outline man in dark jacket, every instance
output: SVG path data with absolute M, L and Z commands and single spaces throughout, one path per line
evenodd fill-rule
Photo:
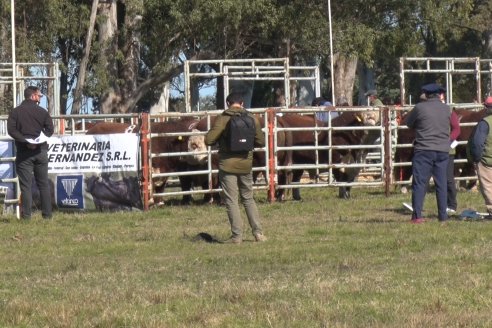
M 422 223 L 425 221 L 422 215 L 423 205 L 428 183 L 432 175 L 436 189 L 437 204 L 438 210 L 438 219 L 445 222 L 448 218 L 446 210 L 447 206 L 447 169 L 450 147 L 450 120 L 451 112 L 450 107 L 440 101 L 440 94 L 444 93 L 445 89 L 436 83 L 432 83 L 422 87 L 422 90 L 426 95 L 427 100 L 416 105 L 408 115 L 406 122 L 408 127 L 415 130 L 414 153 L 412 160 L 412 204 L 413 210 L 411 223 Z
M 245 209 L 252 232 L 256 241 L 265 241 L 266 237 L 263 234 L 259 218 L 259 213 L 253 195 L 252 163 L 253 155 L 253 151 L 239 152 L 231 152 L 227 137 L 227 129 L 228 123 L 232 116 L 239 115 L 246 113 L 254 119 L 255 125 L 255 129 L 254 144 L 261 147 L 265 145 L 265 138 L 258 119 L 244 109 L 242 95 L 238 93 L 231 93 L 226 100 L 229 109 L 225 110 L 221 115 L 216 118 L 214 124 L 206 135 L 205 139 L 205 143 L 209 146 L 219 143 L 219 178 L 227 211 L 228 216 L 231 226 L 232 235 L 228 242 L 237 244 L 241 243 L 243 238 L 242 229 L 242 221 L 238 201 L 238 195 Z
M 22 208 L 21 215 L 23 219 L 31 219 L 32 197 L 31 189 L 33 174 L 40 193 L 42 212 L 42 217 L 49 220 L 52 216 L 51 196 L 48 175 L 48 158 L 47 154 L 48 146 L 45 139 L 53 134 L 54 130 L 53 123 L 48 111 L 38 105 L 43 96 L 38 88 L 34 86 L 29 86 L 24 91 L 24 96 L 25 100 L 17 107 L 12 110 L 8 117 L 7 124 L 8 134 L 15 140 L 16 150 L 16 171 L 20 184 Z
M 492 136 L 490 128 L 492 124 L 492 97 L 490 96 L 485 99 L 484 105 L 486 109 L 486 116 L 480 121 L 479 121 L 470 138 L 468 144 L 468 151 L 469 149 L 471 159 L 475 165 L 478 177 L 481 194 L 484 198 L 486 207 L 489 214 L 488 219 L 492 218 Z

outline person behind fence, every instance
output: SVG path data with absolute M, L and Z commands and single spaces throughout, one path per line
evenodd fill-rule
M 53 121 L 47 110 L 39 106 L 39 102 L 43 96 L 38 87 L 32 86 L 28 86 L 24 91 L 24 99 L 22 103 L 11 111 L 8 117 L 7 124 L 8 134 L 15 140 L 16 152 L 16 171 L 19 181 L 21 193 L 21 217 L 27 220 L 31 218 L 32 200 L 32 179 L 34 178 L 40 193 L 42 217 L 49 220 L 52 216 L 52 209 L 48 173 L 48 162 L 46 137 L 50 137 L 54 131 Z
M 455 178 L 454 173 L 454 161 L 456 153 L 457 140 L 461 132 L 458 114 L 453 110 L 450 116 L 450 148 L 447 169 L 447 214 L 452 215 L 456 213 L 457 207 L 457 194 Z M 441 100 L 444 104 L 444 95 L 445 94 L 441 93 Z
M 377 91 L 373 89 L 366 92 L 365 95 L 368 99 L 368 105 L 371 106 L 376 107 L 380 107 L 384 106 L 382 102 L 378 97 Z
M 416 105 L 410 112 L 407 117 L 406 123 L 409 128 L 415 130 L 414 153 L 412 160 L 412 209 L 411 223 L 421 223 L 425 222 L 422 214 L 424 201 L 428 183 L 432 175 L 435 184 L 438 212 L 438 219 L 442 222 L 448 220 L 447 211 L 447 169 L 450 147 L 450 120 L 451 112 L 450 107 L 440 101 L 440 94 L 444 93 L 445 89 L 441 86 L 435 83 L 423 85 L 422 90 L 426 95 L 427 100 Z
M 339 113 L 335 111 L 320 111 L 315 113 L 316 118 L 321 121 L 323 122 L 327 122 L 330 118 L 332 119 L 340 115 L 339 114 Z M 331 102 L 327 100 L 323 97 L 317 97 L 312 101 L 311 106 L 320 107 L 333 106 Z
M 485 101 L 484 104 L 486 111 L 486 116 L 481 120 L 478 123 L 474 129 L 468 141 L 467 150 L 469 159 L 474 163 L 479 182 L 480 191 L 484 199 L 488 214 L 487 219 L 492 219 L 492 135 L 490 127 L 492 126 L 492 96 L 488 96 Z
M 232 236 L 226 242 L 237 244 L 241 243 L 243 239 L 243 225 L 238 200 L 238 195 L 244 207 L 255 241 L 261 242 L 266 240 L 262 230 L 258 209 L 253 196 L 253 184 L 252 171 L 253 149 L 255 145 L 261 147 L 265 145 L 265 138 L 260 123 L 256 117 L 243 108 L 243 96 L 239 93 L 230 93 L 226 99 L 228 109 L 224 110 L 222 114 L 217 117 L 213 125 L 206 135 L 205 143 L 209 146 L 219 143 L 219 179 L 231 228 Z

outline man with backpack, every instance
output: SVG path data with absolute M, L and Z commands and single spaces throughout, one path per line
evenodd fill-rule
M 258 210 L 253 195 L 252 163 L 254 146 L 265 146 L 265 138 L 259 120 L 243 108 L 243 96 L 239 93 L 230 93 L 226 99 L 228 108 L 220 115 L 216 119 L 213 125 L 206 135 L 205 143 L 209 146 L 219 143 L 219 179 L 228 216 L 231 227 L 232 236 L 227 242 L 238 244 L 243 241 L 242 222 L 238 199 L 238 195 L 244 207 L 255 241 L 261 242 L 266 240 L 261 227 Z

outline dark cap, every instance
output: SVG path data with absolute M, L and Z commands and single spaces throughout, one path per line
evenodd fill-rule
M 429 94 L 442 93 L 446 92 L 446 89 L 440 85 L 436 83 L 431 83 L 429 84 L 423 85 L 421 89 L 423 93 Z
M 320 106 L 327 101 L 326 100 L 326 99 L 322 97 L 317 97 L 312 101 L 311 106 Z
M 374 89 L 370 89 L 372 90 L 369 90 L 364 94 L 366 97 L 371 96 L 377 96 L 377 91 Z

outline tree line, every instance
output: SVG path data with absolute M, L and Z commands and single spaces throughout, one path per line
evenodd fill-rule
M 93 99 L 95 107 L 102 113 L 126 113 L 146 110 L 158 100 L 164 84 L 169 83 L 182 74 L 184 59 L 289 58 L 291 65 L 320 65 L 322 81 L 322 94 L 331 99 L 330 46 L 329 37 L 328 0 L 91 0 L 15 0 L 16 62 L 58 62 L 61 68 L 60 85 L 61 113 L 79 113 L 82 96 Z M 492 2 L 488 0 L 345 0 L 331 2 L 335 97 L 345 97 L 351 105 L 357 103 L 360 91 L 375 87 L 383 97 L 395 98 L 399 89 L 399 57 L 473 57 L 490 58 L 492 47 Z M 10 0 L 0 0 L 0 63 L 12 62 Z M 457 100 L 469 93 L 467 86 L 469 81 L 465 78 L 454 87 Z M 416 77 L 408 83 L 410 90 L 418 91 L 423 77 Z M 435 75 L 426 78 L 439 79 Z M 2 112 L 9 110 L 3 105 Z

